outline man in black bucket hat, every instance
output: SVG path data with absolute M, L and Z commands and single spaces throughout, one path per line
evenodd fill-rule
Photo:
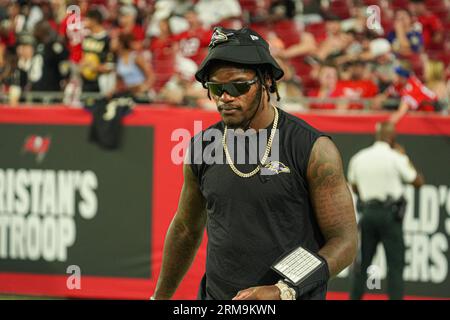
M 244 81 L 239 84 L 235 84 L 228 89 L 234 92 L 227 92 L 233 96 L 241 95 L 240 92 L 247 90 L 258 81 L 261 85 L 260 89 L 265 89 L 268 101 L 270 100 L 270 93 L 276 93 L 279 101 L 276 81 L 281 79 L 285 73 L 271 55 L 269 49 L 268 43 L 257 33 L 249 29 L 234 30 L 224 29 L 219 27 L 214 30 L 209 47 L 209 53 L 200 66 L 195 76 L 198 81 L 208 90 L 208 95 L 211 99 L 211 92 L 215 97 L 221 90 L 220 84 L 211 83 L 208 79 L 212 69 L 216 69 L 221 66 L 225 65 L 238 67 L 237 73 L 241 73 L 242 68 L 252 70 L 256 73 L 256 78 L 246 82 Z M 256 116 L 262 103 L 255 98 L 251 115 L 243 127 L 243 129 L 248 129 L 252 120 Z M 225 123 L 227 118 L 227 112 L 222 113 Z M 262 98 L 262 94 L 260 91 L 255 97 Z M 239 123 L 234 123 L 233 127 L 238 127 Z
M 208 234 L 208 243 L 205 274 L 200 285 L 198 299 L 272 300 L 325 299 L 328 278 L 337 274 L 352 262 L 355 256 L 357 232 L 352 199 L 344 177 L 340 155 L 331 139 L 299 119 L 274 106 L 270 101 L 271 93 L 278 95 L 276 81 L 283 77 L 283 71 L 271 55 L 266 41 L 257 33 L 249 29 L 236 30 L 216 28 L 211 39 L 208 54 L 195 76 L 208 91 L 208 95 L 216 104 L 222 120 L 195 136 L 191 141 L 188 157 L 183 169 L 184 181 L 178 208 L 166 236 L 162 266 L 153 299 L 170 299 L 187 271 L 201 242 L 206 226 Z M 231 147 L 232 143 L 244 135 L 243 149 Z M 261 150 L 254 150 L 249 140 L 256 137 L 260 142 Z M 239 150 L 244 153 L 243 162 L 239 160 Z M 250 163 L 255 152 L 258 161 Z M 208 156 L 207 150 L 214 150 Z
M 219 28 L 216 28 L 212 36 L 209 48 L 209 53 L 200 66 L 195 78 L 203 84 L 207 76 L 208 67 L 215 61 L 227 61 L 249 65 L 265 65 L 270 68 L 275 80 L 279 80 L 283 77 L 284 73 L 282 69 L 271 55 L 269 49 L 268 43 L 258 34 L 250 29 L 245 28 L 237 31 Z

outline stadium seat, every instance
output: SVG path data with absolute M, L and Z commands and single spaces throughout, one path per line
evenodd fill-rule
M 382 14 L 384 13 L 382 11 L 381 18 L 381 24 L 383 28 L 384 32 L 384 35 L 386 35 L 390 32 L 394 30 L 394 25 L 392 20 L 384 18 L 386 16 Z
M 327 11 L 336 15 L 342 19 L 346 19 L 350 18 L 350 11 L 347 2 L 344 0 L 332 0 L 329 7 Z
M 241 9 L 243 13 L 242 18 L 245 22 L 249 22 L 251 17 L 258 11 L 258 7 L 257 0 L 239 0 L 239 3 L 241 7 Z
M 443 0 L 426 0 L 426 5 L 428 9 L 439 17 L 440 17 L 444 24 L 448 22 L 449 21 L 448 16 L 450 8 L 449 7 Z
M 297 57 L 290 60 L 292 61 L 290 61 L 296 72 L 296 75 L 299 76 L 302 82 L 304 89 L 305 92 L 311 89 L 316 89 L 319 85 L 317 81 L 311 77 L 311 73 L 312 67 L 304 61 L 304 56 L 300 56 L 302 57 Z
M 365 6 L 378 5 L 379 7 L 380 0 L 363 0 L 362 2 Z
M 153 61 L 153 66 L 156 80 L 154 86 L 156 90 L 157 91 L 158 91 L 165 85 L 167 81 L 169 81 L 173 74 L 174 74 L 175 70 L 174 71 L 175 60 L 173 56 L 165 56 L 164 58 L 156 60 Z
M 242 10 L 245 11 L 253 11 L 256 6 L 256 1 L 254 0 L 239 0 L 239 4 L 240 4 Z
M 425 3 L 426 6 L 428 7 L 441 6 L 445 6 L 446 4 L 445 5 L 445 0 L 426 0 Z
M 438 50 L 434 50 L 432 51 L 427 51 L 428 58 L 432 60 L 438 60 L 443 62 L 445 66 L 449 65 L 450 61 L 450 53 L 446 53 L 445 51 Z
M 446 33 L 447 39 L 448 40 L 450 40 L 450 19 L 448 19 L 448 20 L 444 22 L 444 29 Z
M 213 28 L 217 26 L 220 26 L 224 28 L 233 29 L 239 29 L 243 24 L 242 20 L 237 18 L 228 18 L 230 19 L 225 19 L 220 21 L 219 23 L 210 26 Z
M 444 54 L 442 56 L 442 61 L 443 61 L 445 66 L 449 66 L 450 64 L 450 52 L 446 51 L 448 52 L 444 52 Z
M 408 9 L 409 1 L 407 0 L 392 0 L 391 2 L 391 6 L 393 10 L 406 9 Z
M 420 54 L 413 54 L 406 57 L 405 57 L 411 64 L 411 66 L 413 70 L 417 77 L 419 77 L 422 81 L 423 79 L 424 73 L 424 69 L 423 62 L 421 58 Z
M 450 13 L 449 9 L 445 6 L 441 6 L 437 7 L 429 7 L 429 10 L 435 14 L 441 21 L 444 24 L 448 23 L 448 22 L 450 18 Z
M 312 34 L 316 40 L 317 41 L 321 41 L 325 39 L 326 37 L 326 24 L 323 22 L 319 22 L 321 23 L 316 23 L 310 24 L 305 27 L 305 31 L 306 31 Z
M 251 23 L 249 27 L 253 30 L 261 35 L 261 36 L 266 37 L 268 33 L 270 30 L 267 24 L 263 23 Z
M 286 47 L 289 47 L 299 42 L 300 42 L 300 33 L 294 21 L 285 19 L 280 21 L 276 22 L 273 27 L 275 32 L 281 39 L 284 43 Z

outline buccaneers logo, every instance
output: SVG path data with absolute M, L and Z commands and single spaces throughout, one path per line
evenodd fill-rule
M 49 149 L 51 142 L 51 138 L 49 137 L 44 137 L 36 135 L 29 135 L 25 140 L 22 151 L 24 153 L 30 153 L 36 155 L 36 161 L 40 163 L 41 162 L 42 162 Z

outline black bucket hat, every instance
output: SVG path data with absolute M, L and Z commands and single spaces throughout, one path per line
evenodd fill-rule
M 194 77 L 202 84 L 207 81 L 208 70 L 214 61 L 224 61 L 253 66 L 265 65 L 269 67 L 275 80 L 279 80 L 283 77 L 284 73 L 282 69 L 271 55 L 269 49 L 268 43 L 256 32 L 248 28 L 238 29 L 240 30 L 227 29 L 220 27 L 216 27 L 210 41 L 208 54 L 201 64 Z

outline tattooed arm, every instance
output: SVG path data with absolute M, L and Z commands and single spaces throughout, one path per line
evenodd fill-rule
M 170 299 L 174 294 L 182 279 L 188 270 L 194 259 L 195 255 L 202 240 L 206 222 L 205 202 L 199 188 L 198 183 L 189 165 L 185 164 L 183 169 L 184 177 L 184 182 L 181 193 L 178 208 L 168 230 L 165 241 L 161 271 L 158 280 L 154 296 L 155 299 Z
M 307 172 L 311 201 L 314 207 L 319 226 L 325 238 L 326 242 L 318 253 L 327 261 L 330 276 L 335 276 L 346 267 L 351 264 L 356 255 L 357 243 L 357 230 L 352 198 L 344 177 L 341 159 L 337 148 L 329 138 L 321 137 L 314 144 L 309 161 Z M 233 300 L 273 300 L 280 299 L 280 291 L 275 285 L 254 287 L 239 291 Z
M 307 173 L 307 177 L 312 205 L 313 205 L 318 223 L 326 242 L 324 246 L 320 249 L 319 254 L 327 261 L 331 277 L 335 276 L 341 271 L 351 264 L 355 257 L 357 248 L 357 230 L 352 197 L 344 176 L 341 157 L 334 143 L 328 137 L 320 137 L 314 144 L 309 161 Z

